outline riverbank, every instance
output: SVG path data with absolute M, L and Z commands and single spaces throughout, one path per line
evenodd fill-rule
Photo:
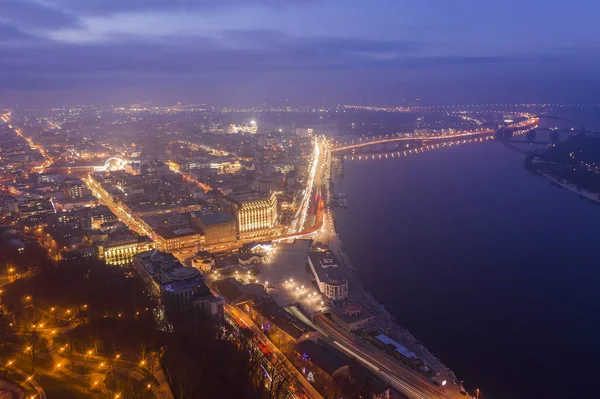
M 582 189 L 571 183 L 565 181 L 556 177 L 555 177 L 548 173 L 536 172 L 537 174 L 542 176 L 548 179 L 561 187 L 571 191 L 584 198 L 596 203 L 600 203 L 600 194 L 592 192 Z
M 341 266 L 347 274 L 349 282 L 349 300 L 362 302 L 366 306 L 377 316 L 377 324 L 380 329 L 393 339 L 411 350 L 434 370 L 437 379 L 458 382 L 454 373 L 439 359 L 432 353 L 416 338 L 405 328 L 398 325 L 394 316 L 385 309 L 385 306 L 377 301 L 370 292 L 365 289 L 358 278 L 357 271 L 344 249 L 335 221 L 335 213 L 329 212 L 332 233 L 330 238 L 326 243 L 335 254 Z

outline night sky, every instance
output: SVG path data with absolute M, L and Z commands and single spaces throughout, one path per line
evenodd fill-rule
M 9 106 L 18 102 L 61 103 L 73 101 L 205 101 L 236 105 L 288 100 L 298 104 L 314 102 L 397 104 L 419 97 L 426 103 L 529 102 L 596 102 L 600 94 L 600 26 L 597 22 L 600 3 L 589 0 L 454 0 L 58 0 L 0 0 L 0 101 Z

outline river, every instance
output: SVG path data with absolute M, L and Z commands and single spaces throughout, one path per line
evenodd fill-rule
M 336 190 L 347 193 L 349 208 L 336 210 L 336 221 L 339 234 L 365 288 L 395 316 L 398 324 L 406 327 L 457 374 L 468 389 L 481 388 L 481 399 L 553 399 L 599 397 L 597 384 L 600 358 L 600 206 L 554 185 L 545 178 L 529 174 L 523 167 L 524 155 L 493 140 L 479 143 L 461 145 L 394 159 L 346 161 L 344 178 L 336 183 Z M 588 111 L 568 110 L 560 112 L 586 124 L 587 129 L 600 127 L 600 115 Z

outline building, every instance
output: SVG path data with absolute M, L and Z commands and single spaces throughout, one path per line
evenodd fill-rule
M 317 332 L 312 328 L 296 317 L 282 308 L 272 301 L 266 301 L 251 307 L 247 307 L 257 325 L 262 326 L 263 330 L 267 332 L 273 342 L 280 348 L 293 348 L 294 345 L 305 340 L 317 341 Z
M 200 229 L 204 235 L 204 242 L 206 246 L 210 246 L 222 244 L 232 243 L 237 240 L 237 226 L 233 215 L 229 213 L 223 213 L 203 214 L 199 212 L 192 213 L 191 223 Z
M 185 267 L 171 254 L 156 250 L 152 250 L 135 255 L 133 261 L 134 267 L 147 286 L 150 293 L 159 302 L 160 316 L 167 317 L 176 315 L 181 316 L 188 314 L 196 309 L 217 318 L 223 318 L 224 304 L 223 299 L 212 294 L 205 284 L 202 275 L 194 267 Z
M 253 266 L 258 264 L 263 263 L 263 256 L 259 254 L 247 253 L 242 253 L 238 255 L 237 254 L 238 264 L 242 267 L 249 266 Z
M 81 197 L 76 197 L 72 199 L 58 199 L 54 200 L 54 204 L 57 210 L 62 211 L 71 211 L 78 210 L 84 208 L 92 208 L 97 206 L 99 202 L 96 197 L 90 194 L 87 194 Z
M 375 340 L 371 340 L 374 344 L 385 347 L 385 350 L 389 353 L 402 360 L 408 363 L 418 363 L 422 361 L 416 356 L 416 354 L 405 347 L 384 334 L 380 334 L 375 336 Z
M 295 345 L 295 350 L 299 357 L 302 371 L 307 377 L 310 372 L 315 383 L 319 377 L 323 378 L 327 383 L 336 378 L 347 378 L 350 374 L 350 359 L 339 351 L 319 343 L 309 340 L 300 342 Z
M 203 273 L 210 273 L 215 266 L 215 257 L 210 253 L 206 251 L 201 251 L 195 254 L 197 255 L 192 259 L 192 266 L 199 270 L 199 271 Z
M 33 199 L 26 202 L 25 204 L 19 205 L 18 210 L 19 219 L 22 224 L 31 227 L 46 225 L 47 223 L 48 216 L 56 213 L 56 211 L 52 201 L 44 200 L 37 200 Z
M 261 176 L 256 179 L 252 184 L 252 189 L 257 192 L 263 195 L 267 195 L 273 191 L 282 191 L 282 186 L 283 176 L 273 175 L 267 176 Z
M 226 157 L 224 157 L 215 160 L 208 165 L 212 169 L 216 169 L 220 173 L 234 173 L 238 172 L 241 168 L 241 163 L 237 160 L 232 160 Z
M 103 164 L 96 164 L 86 161 L 80 160 L 75 162 L 64 162 L 60 161 L 52 164 L 48 166 L 45 170 L 48 172 L 52 172 L 62 174 L 70 174 L 78 176 L 85 176 L 98 170 L 103 168 Z
M 324 295 L 332 300 L 337 301 L 346 299 L 348 295 L 348 280 L 346 274 L 338 265 L 331 251 L 323 252 L 310 252 L 308 256 L 308 261 L 311 269 L 315 277 L 320 290 Z
M 250 121 L 250 123 L 246 124 L 229 124 L 227 127 L 227 133 L 232 134 L 245 133 L 252 134 L 256 134 L 258 130 L 258 126 L 256 122 L 257 121 Z
M 136 254 L 155 249 L 155 244 L 149 237 L 136 234 L 135 232 L 128 231 L 120 233 L 118 232 L 114 234 L 107 240 L 101 243 L 97 247 L 97 253 L 99 258 L 104 260 L 108 265 L 125 265 L 133 262 L 133 258 Z
M 333 307 L 330 314 L 333 321 L 348 332 L 370 330 L 375 328 L 375 314 L 372 312 L 362 304 L 357 302 L 353 302 L 342 305 Z
M 224 199 L 225 204 L 231 208 L 235 218 L 237 227 L 238 239 L 244 239 L 268 236 L 272 233 L 277 221 L 277 200 L 274 192 L 267 196 L 261 195 L 255 192 L 226 196 Z
M 216 289 L 219 294 L 225 298 L 232 304 L 238 306 L 247 304 L 250 306 L 258 301 L 263 301 L 267 296 L 264 286 L 259 284 L 243 284 L 232 277 L 219 280 L 216 280 L 211 286 Z
M 101 225 L 107 222 L 114 222 L 118 221 L 117 216 L 107 207 L 103 205 L 97 207 L 91 211 L 90 219 L 91 229 L 99 229 Z
M 173 228 L 166 226 L 160 226 L 153 230 L 156 236 L 157 246 L 160 250 L 169 252 L 174 251 L 178 251 L 184 248 L 191 248 L 203 243 L 203 239 L 204 237 L 198 229 L 194 227 Z
M 70 199 L 82 198 L 85 194 L 86 195 L 88 191 L 83 183 L 74 183 L 76 184 L 71 184 L 66 186 L 64 190 L 64 194 Z

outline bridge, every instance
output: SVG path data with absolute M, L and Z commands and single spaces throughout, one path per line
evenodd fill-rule
M 333 153 L 362 148 L 374 145 L 401 142 L 427 141 L 448 140 L 473 137 L 495 133 L 495 129 L 479 129 L 471 132 L 463 132 L 452 134 L 432 136 L 426 135 L 404 136 L 375 136 L 371 138 L 359 139 L 358 143 L 347 144 L 331 149 L 330 152 Z
M 404 136 L 394 135 L 396 136 L 375 136 L 371 138 L 359 139 L 358 143 L 345 144 L 331 149 L 330 152 L 334 153 L 362 148 L 375 145 L 386 145 L 387 143 L 408 142 L 412 142 L 416 141 L 425 142 L 446 141 L 456 139 L 467 139 L 496 133 L 496 129 L 487 128 L 483 128 L 472 131 L 464 131 L 452 134 L 438 135 L 426 135 Z M 538 116 L 529 116 L 526 120 L 509 125 L 507 129 L 519 130 L 518 134 L 522 134 L 524 130 L 530 130 L 536 127 L 539 120 Z

